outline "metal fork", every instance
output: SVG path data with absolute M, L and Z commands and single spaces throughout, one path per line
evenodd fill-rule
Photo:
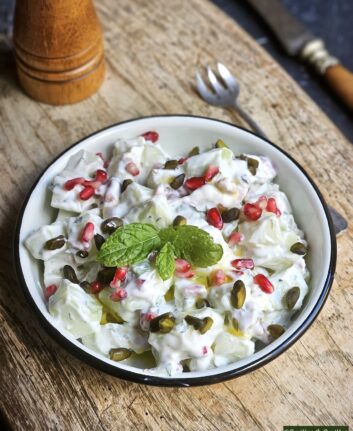
M 252 118 L 242 109 L 237 101 L 240 91 L 240 87 L 238 81 L 224 65 L 220 63 L 217 63 L 217 68 L 220 76 L 223 82 L 217 77 L 210 67 L 207 67 L 207 73 L 210 87 L 211 87 L 213 91 L 212 93 L 199 73 L 196 74 L 196 79 L 197 89 L 200 95 L 207 103 L 218 106 L 235 109 L 239 114 L 260 137 L 268 138 L 264 132 Z M 348 226 L 346 219 L 337 212 L 333 207 L 329 206 L 329 210 L 332 218 L 336 234 L 338 235 L 344 232 Z
M 248 123 L 252 130 L 262 137 L 267 138 L 266 134 L 264 132 L 254 120 L 242 109 L 237 100 L 240 92 L 240 87 L 238 81 L 224 65 L 220 63 L 217 63 L 217 68 L 222 81 L 215 74 L 210 67 L 207 67 L 207 73 L 210 87 L 212 88 L 213 92 L 211 91 L 202 78 L 200 73 L 196 73 L 196 79 L 197 89 L 201 97 L 210 104 L 235 109 L 244 120 Z

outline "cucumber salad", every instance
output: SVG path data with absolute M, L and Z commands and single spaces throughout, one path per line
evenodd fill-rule
M 159 133 L 152 131 L 134 138 L 120 139 L 111 147 L 111 154 L 93 153 L 81 150 L 70 157 L 65 168 L 54 177 L 50 189 L 52 193 L 51 206 L 59 210 L 55 221 L 35 231 L 24 241 L 33 258 L 43 260 L 43 296 L 57 328 L 70 333 L 88 348 L 114 361 L 130 364 L 133 360 L 146 358 L 146 372 L 162 375 L 174 375 L 185 372 L 203 370 L 226 365 L 253 354 L 258 349 L 282 335 L 298 312 L 308 291 L 308 272 L 305 261 L 307 244 L 293 217 L 287 197 L 274 182 L 276 171 L 268 157 L 246 154 L 233 154 L 224 141 L 218 140 L 202 153 L 197 146 L 187 154 L 170 157 L 159 143 Z

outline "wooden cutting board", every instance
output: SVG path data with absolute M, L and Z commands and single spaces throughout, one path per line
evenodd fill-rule
M 191 86 L 195 72 L 201 66 L 221 61 L 235 73 L 242 86 L 241 103 L 256 118 L 269 136 L 298 160 L 315 180 L 329 202 L 351 220 L 353 216 L 353 148 L 329 120 L 298 86 L 249 36 L 212 4 L 204 0 L 118 0 L 102 0 L 95 3 L 104 28 L 107 66 L 107 77 L 98 94 L 79 104 L 65 107 L 53 107 L 34 102 L 22 93 L 15 77 L 13 60 L 2 55 L 0 63 L 0 176 L 1 276 L 0 303 L 0 380 L 1 387 L 0 410 L 4 421 L 15 430 L 281 430 L 284 424 L 353 424 L 352 387 L 353 383 L 352 366 L 353 257 L 352 228 L 338 240 L 338 260 L 336 280 L 324 309 L 309 331 L 288 351 L 268 365 L 239 379 L 208 387 L 185 389 L 170 389 L 142 386 L 110 377 L 80 362 L 56 344 L 41 327 L 31 308 L 27 304 L 15 277 L 12 258 L 12 247 L 14 222 L 22 201 L 36 177 L 57 154 L 77 140 L 94 131 L 115 122 L 139 116 L 164 113 L 186 113 L 204 115 L 242 124 L 237 116 L 219 108 L 208 106 L 197 97 Z

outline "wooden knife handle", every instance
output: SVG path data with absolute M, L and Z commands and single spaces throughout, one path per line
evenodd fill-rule
M 336 94 L 344 103 L 349 109 L 353 111 L 353 73 L 352 73 L 340 64 L 336 64 L 327 68 L 324 74 L 324 77 L 331 88 Z
M 339 63 L 339 60 L 331 55 L 326 48 L 324 42 L 320 39 L 316 38 L 307 43 L 302 50 L 300 54 L 301 59 L 310 64 L 318 74 L 323 76 L 331 88 L 349 109 L 353 111 L 353 74 Z

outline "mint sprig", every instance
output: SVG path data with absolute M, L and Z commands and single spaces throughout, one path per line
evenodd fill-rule
M 153 225 L 141 223 L 133 223 L 117 229 L 105 242 L 98 253 L 97 260 L 104 265 L 110 267 L 118 267 L 137 263 L 147 258 L 151 251 L 160 250 L 156 259 L 156 269 L 163 280 L 169 279 L 173 275 L 175 268 L 175 258 L 187 259 L 193 266 L 204 268 L 215 264 L 223 257 L 223 249 L 221 245 L 214 242 L 213 237 L 203 230 L 195 226 L 187 225 L 166 228 L 159 231 Z
M 153 225 L 141 223 L 131 223 L 117 229 L 103 244 L 98 254 L 97 261 L 108 267 L 118 267 L 133 264 L 141 261 L 145 259 L 151 251 L 156 250 L 160 248 L 160 240 L 157 229 Z
M 172 227 L 160 230 L 159 234 L 162 246 L 168 241 L 173 245 L 174 250 L 176 257 L 184 259 L 190 262 L 194 266 L 205 268 L 215 264 L 223 257 L 223 249 L 221 245 L 214 242 L 212 236 L 205 231 L 195 226 L 189 225 L 180 225 L 182 226 Z
M 156 260 L 156 268 L 163 281 L 167 280 L 173 276 L 175 269 L 175 263 L 174 248 L 170 242 L 166 242 L 158 254 Z

